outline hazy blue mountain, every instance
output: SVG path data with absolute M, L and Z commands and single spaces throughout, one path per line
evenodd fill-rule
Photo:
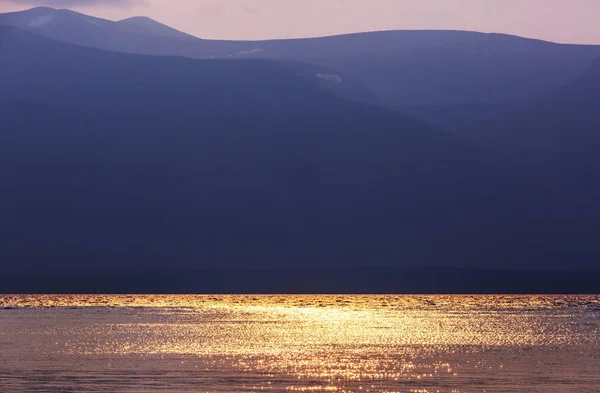
M 424 118 L 430 121 L 439 119 L 440 106 L 453 119 L 460 117 L 464 107 L 497 104 L 502 105 L 530 100 L 559 87 L 578 75 L 596 58 L 600 56 L 600 46 L 564 45 L 500 34 L 487 34 L 459 31 L 393 31 L 353 34 L 309 39 L 254 41 L 223 41 L 195 39 L 146 18 L 136 18 L 115 22 L 90 17 L 65 10 L 38 8 L 17 13 L 0 15 L 0 23 L 8 24 L 55 39 L 86 46 L 130 53 L 160 55 L 178 55 L 197 58 L 262 58 L 298 61 L 328 68 L 335 72 L 320 72 L 333 82 L 350 78 L 359 82 L 379 97 L 384 104 L 392 108 L 417 107 Z
M 171 29 L 156 22 L 137 18 L 116 22 L 90 16 L 65 9 L 55 9 L 47 7 L 38 7 L 29 10 L 4 14 L 0 14 L 0 25 L 8 25 L 23 31 L 27 31 L 65 42 L 86 46 L 129 53 L 135 53 L 159 55 L 185 55 L 194 57 L 202 56 L 202 50 L 197 46 L 198 39 Z
M 12 26 L 22 31 L 26 31 L 64 42 L 102 49 L 127 53 L 157 55 L 174 55 L 197 58 L 207 58 L 212 56 L 204 41 L 176 30 L 145 17 L 136 17 L 116 22 L 88 16 L 68 10 L 58 10 L 46 7 L 39 7 L 30 10 L 0 15 L 0 24 Z M 357 79 L 326 67 L 312 64 L 306 64 L 296 61 L 284 61 L 284 65 L 298 73 L 313 83 L 342 97 L 353 100 L 376 104 L 380 103 L 379 97 Z
M 523 103 L 498 103 L 494 104 L 475 104 L 453 105 L 438 105 L 416 106 L 401 106 L 396 109 L 403 113 L 428 122 L 428 123 L 442 127 L 446 130 L 454 132 L 458 130 L 464 129 L 471 125 L 475 125 L 487 121 L 494 121 L 511 115 L 523 106 Z
M 313 85 L 282 64 L 261 60 L 198 60 L 175 57 L 154 57 L 109 52 L 57 42 L 9 27 L 0 27 L 0 63 L 4 67 L 0 77 L 0 180 L 3 190 L 0 194 L 0 260 L 20 265 L 155 267 L 280 267 L 384 265 L 399 266 L 443 265 L 462 266 L 565 267 L 565 257 L 573 254 L 572 242 L 563 236 L 560 214 L 553 224 L 538 221 L 556 206 L 523 183 L 523 179 L 498 167 L 488 153 L 429 125 L 382 108 L 342 100 Z M 576 264 L 586 267 L 596 258 L 578 258 Z
M 294 61 L 277 60 L 277 62 L 289 70 L 301 76 L 311 83 L 322 89 L 330 92 L 341 98 L 351 101 L 366 103 L 372 105 L 385 106 L 385 102 L 380 97 L 358 80 L 350 76 L 338 72 L 332 69 L 322 66 Z
M 597 106 L 600 101 L 600 58 L 579 76 L 560 88 L 535 100 L 519 106 L 508 113 L 488 121 L 479 122 L 457 130 L 458 133 L 501 151 L 512 154 L 516 158 L 533 164 L 537 161 L 541 169 L 551 161 L 558 165 L 568 165 L 577 163 L 600 164 L 600 160 L 595 157 L 600 141 L 600 113 Z
M 563 45 L 505 35 L 455 31 L 390 31 L 321 38 L 309 40 L 276 41 L 260 47 L 267 53 L 275 52 L 277 57 L 293 57 L 302 52 L 306 57 L 305 61 L 325 65 L 358 78 L 392 106 L 482 104 L 517 102 L 531 98 L 558 87 L 577 75 L 600 55 L 600 47 L 588 46 Z
M 118 49 L 113 47 L 119 44 L 115 39 L 120 37 L 123 41 L 123 45 L 131 45 L 126 41 L 140 40 L 144 37 L 167 38 L 184 42 L 198 41 L 198 38 L 177 30 L 146 17 L 133 17 L 116 22 L 83 14 L 66 9 L 56 9 L 48 7 L 36 7 L 29 10 L 0 14 L 0 24 L 9 25 L 19 29 L 39 33 L 60 40 L 87 46 L 105 46 L 105 49 Z M 175 41 L 157 41 L 156 46 L 160 47 L 161 43 Z M 139 49 L 144 51 L 144 45 Z
M 597 108 L 600 101 L 600 59 L 572 82 L 541 98 L 525 105 L 510 115 L 476 124 L 457 130 L 458 133 L 494 150 L 522 172 L 532 174 L 532 179 L 549 194 L 562 201 L 556 208 L 557 212 L 569 218 L 564 224 L 571 233 L 570 237 L 579 249 L 578 254 L 584 257 L 591 255 L 591 244 L 600 224 L 600 209 L 597 202 L 600 197 L 600 182 L 597 177 L 600 172 L 600 113 Z M 550 222 L 555 219 L 552 215 L 546 218 Z

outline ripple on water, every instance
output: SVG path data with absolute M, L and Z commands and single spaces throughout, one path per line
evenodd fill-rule
M 102 391 L 145 392 L 250 391 L 423 392 L 593 392 L 600 384 L 597 371 L 600 367 L 600 296 L 594 296 L 263 296 L 109 296 L 97 295 L 45 296 L 0 296 L 0 391 Z

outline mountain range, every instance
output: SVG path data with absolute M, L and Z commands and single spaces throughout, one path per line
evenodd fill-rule
M 199 39 L 178 31 L 147 18 L 132 18 L 116 22 L 92 17 L 70 11 L 41 7 L 25 11 L 0 15 L 0 23 L 65 42 L 108 50 L 149 55 L 175 55 L 196 58 L 260 58 L 295 61 L 321 66 L 331 71 L 319 72 L 323 78 L 334 84 L 344 83 L 346 77 L 359 81 L 381 99 L 384 104 L 392 108 L 428 114 L 429 120 L 435 120 L 440 107 L 458 114 L 463 106 L 484 105 L 503 105 L 530 100 L 558 88 L 582 72 L 594 60 L 600 57 L 600 46 L 564 45 L 506 35 L 459 31 L 390 31 L 354 34 L 320 38 L 258 41 L 223 41 Z
M 0 89 L 4 103 L 1 149 L 5 190 L 1 197 L 5 232 L 2 239 L 27 251 L 44 250 L 40 255 L 61 255 L 60 261 L 76 260 L 79 247 L 87 259 L 100 256 L 99 250 L 111 250 L 116 256 L 101 259 L 118 261 L 133 252 L 140 259 L 191 261 L 195 259 L 222 264 L 241 263 L 250 256 L 255 263 L 270 266 L 282 260 L 321 264 L 332 258 L 352 264 L 381 252 L 382 263 L 390 263 L 392 254 L 416 256 L 426 240 L 438 242 L 439 254 L 453 243 L 467 221 L 480 222 L 481 211 L 495 216 L 499 213 L 477 202 L 492 196 L 488 204 L 503 203 L 494 187 L 512 180 L 480 151 L 459 138 L 427 124 L 383 108 L 345 101 L 315 86 L 280 64 L 262 60 L 198 60 L 174 57 L 151 57 L 111 52 L 65 44 L 6 27 L 1 29 L 4 45 L 0 57 L 3 67 Z M 18 252 L 8 259 L 36 260 L 33 255 L 24 254 L 6 243 L 2 250 Z
M 595 171 L 584 172 L 594 161 L 598 120 L 596 108 L 600 91 L 597 47 L 559 45 L 514 37 L 463 32 L 389 32 L 258 43 L 203 41 L 141 17 L 114 23 L 65 10 L 38 8 L 0 16 L 0 181 L 4 188 L 0 196 L 0 260 L 16 265 L 43 268 L 103 267 L 206 269 L 269 269 L 293 267 L 352 268 L 366 265 L 395 267 L 442 266 L 504 269 L 596 269 L 600 249 L 595 238 L 600 211 L 594 204 Z M 400 112 L 397 103 L 460 107 L 463 120 L 454 122 L 452 132 Z M 388 73 L 376 72 L 378 78 L 387 78 L 393 95 L 406 94 L 408 101 L 393 101 L 364 72 L 363 61 L 388 67 Z M 478 115 L 479 89 L 495 96 L 489 105 L 503 107 Z M 411 95 L 415 72 L 432 76 L 419 94 Z M 521 87 L 507 84 L 507 78 L 533 79 Z M 544 166 L 562 170 L 558 179 L 543 172 Z M 498 66 L 498 74 L 486 74 L 486 64 Z M 233 49 L 249 52 L 228 57 Z M 396 61 L 416 67 L 398 67 Z M 539 63 L 540 73 L 531 71 Z

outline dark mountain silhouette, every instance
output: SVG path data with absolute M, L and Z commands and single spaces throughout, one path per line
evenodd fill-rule
M 155 267 L 242 267 L 391 265 L 516 266 L 572 267 L 572 242 L 560 243 L 560 215 L 552 225 L 539 221 L 555 205 L 522 184 L 523 179 L 500 168 L 488 153 L 429 125 L 382 108 L 341 100 L 312 84 L 279 63 L 261 60 L 222 60 L 206 61 L 172 57 L 152 57 L 109 52 L 61 43 L 8 27 L 0 27 L 0 119 L 0 179 L 3 191 L 0 195 L 0 260 L 19 265 Z M 577 265 L 589 267 L 596 254 L 577 259 Z
M 176 30 L 145 17 L 135 17 L 116 22 L 88 16 L 68 10 L 58 10 L 47 7 L 39 7 L 30 10 L 0 15 L 0 24 L 12 26 L 21 31 L 26 31 L 64 42 L 113 51 L 138 54 L 163 55 L 175 55 L 196 58 L 207 58 L 211 56 L 206 50 L 204 41 Z M 318 86 L 350 100 L 376 104 L 380 103 L 379 97 L 357 79 L 326 67 L 312 64 L 306 64 L 296 61 L 281 61 L 285 66 Z M 245 55 L 239 54 L 238 58 Z
M 335 75 L 344 75 L 360 83 L 380 97 L 384 104 L 395 109 L 408 106 L 419 108 L 419 112 L 426 120 L 435 122 L 439 117 L 440 105 L 454 119 L 461 117 L 460 125 L 469 120 L 464 116 L 460 117 L 466 107 L 477 105 L 507 104 L 530 100 L 559 87 L 578 75 L 596 58 L 600 56 L 600 46 L 564 45 L 500 34 L 487 34 L 459 31 L 393 31 L 353 34 L 309 39 L 254 41 L 223 41 L 195 39 L 146 18 L 136 18 L 115 22 L 90 17 L 65 10 L 55 10 L 48 8 L 38 8 L 17 13 L 0 15 L 0 24 L 7 24 L 55 39 L 76 44 L 121 52 L 157 55 L 176 55 L 198 58 L 265 58 L 304 62 L 334 70 L 329 80 L 338 80 Z
M 488 121 L 495 121 L 511 115 L 516 111 L 523 107 L 523 103 L 474 104 L 454 105 L 405 106 L 395 108 L 403 113 L 428 122 L 441 127 L 446 130 L 454 132 L 461 129 L 465 129 L 469 126 Z
M 560 89 L 522 107 L 510 115 L 497 119 L 480 123 L 458 130 L 458 133 L 494 150 L 523 173 L 529 173 L 536 184 L 543 188 L 547 195 L 551 195 L 561 201 L 557 206 L 554 214 L 546 218 L 551 222 L 557 216 L 562 215 L 568 219 L 563 223 L 570 234 L 564 241 L 574 241 L 580 255 L 589 255 L 600 221 L 600 210 L 598 203 L 600 196 L 600 182 L 597 177 L 600 172 L 600 113 L 597 108 L 600 101 L 600 60 L 596 62 L 580 76 Z
M 537 171 L 538 175 L 545 174 L 544 178 L 574 182 L 574 176 L 583 176 L 592 179 L 600 166 L 600 162 L 596 153 L 600 145 L 600 113 L 597 106 L 600 101 L 600 58 L 577 78 L 559 89 L 527 104 L 522 105 L 507 115 L 488 121 L 481 122 L 459 129 L 458 133 L 507 154 L 526 167 Z

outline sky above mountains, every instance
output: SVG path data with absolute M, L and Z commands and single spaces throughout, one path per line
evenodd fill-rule
M 133 16 L 147 16 L 191 34 L 204 38 L 227 39 L 260 39 L 320 36 L 365 31 L 404 29 L 447 29 L 505 33 L 566 43 L 600 44 L 600 26 L 597 22 L 597 17 L 600 13 L 600 1 L 596 0 L 327 0 L 56 0 L 0 0 L 0 12 L 8 12 L 42 5 L 60 8 L 69 8 L 88 14 L 109 19 L 118 20 Z

